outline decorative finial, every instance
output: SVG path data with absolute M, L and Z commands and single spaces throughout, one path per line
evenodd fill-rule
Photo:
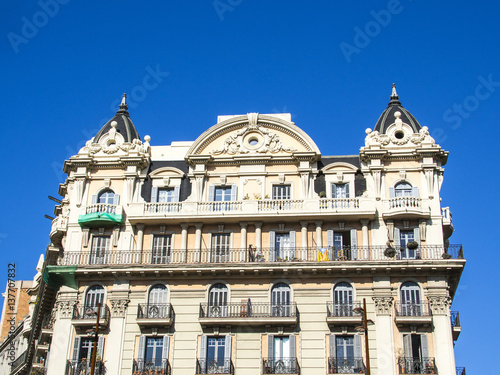
M 396 84 L 394 82 L 392 85 L 392 93 L 390 99 L 393 99 L 398 100 L 399 98 L 398 94 L 397 96 L 396 88 Z
M 119 106 L 120 110 L 126 110 L 124 111 L 128 110 L 128 106 L 126 101 L 126 97 L 127 97 L 126 93 L 124 93 L 122 99 L 122 100 Z

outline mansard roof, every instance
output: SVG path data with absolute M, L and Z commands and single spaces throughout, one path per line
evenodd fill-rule
M 132 121 L 129 116 L 128 107 L 126 100 L 126 94 L 123 94 L 123 96 L 119 109 L 114 117 L 109 120 L 99 131 L 94 138 L 93 143 L 99 143 L 100 138 L 111 130 L 113 121 L 117 123 L 116 129 L 117 133 L 121 134 L 124 138 L 124 142 L 131 143 L 135 139 L 140 140 L 140 137 Z

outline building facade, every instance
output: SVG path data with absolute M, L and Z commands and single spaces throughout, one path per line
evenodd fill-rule
M 292 122 L 289 114 L 223 116 L 193 142 L 174 142 L 169 146 L 151 145 L 149 135 L 142 140 L 130 118 L 125 96 L 116 115 L 75 155 L 65 162 L 66 183 L 60 185 L 61 205 L 56 207 L 48 258 L 54 260 L 47 273 L 73 282 L 59 282 L 55 298 L 46 371 L 50 375 L 89 373 L 94 338 L 92 330 L 99 315 L 99 337 L 96 352 L 96 372 L 109 375 L 178 374 L 366 374 L 390 374 L 455 373 L 454 342 L 460 329 L 451 305 L 465 262 L 461 246 L 448 243 L 453 230 L 449 208 L 441 207 L 440 191 L 448 153 L 435 143 L 428 131 L 402 106 L 394 87 L 389 104 L 372 129 L 367 129 L 363 148 L 355 155 L 324 157 L 312 139 Z M 369 322 L 367 330 L 363 328 L 364 312 Z

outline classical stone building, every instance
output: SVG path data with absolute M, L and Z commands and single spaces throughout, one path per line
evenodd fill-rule
M 358 155 L 323 156 L 312 138 L 292 122 L 290 114 L 250 114 L 219 117 L 217 122 L 192 142 L 174 142 L 168 146 L 154 145 L 148 135 L 142 140 L 130 118 L 125 96 L 116 115 L 75 155 L 65 162 L 66 182 L 59 187 L 62 204 L 56 207 L 47 259 L 53 259 L 45 272 L 56 293 L 47 375 L 88 373 L 98 309 L 99 323 L 96 372 L 109 375 L 178 374 L 353 374 L 368 373 L 380 375 L 434 373 L 455 375 L 454 341 L 460 330 L 456 314 L 449 311 L 465 262 L 461 246 L 448 243 L 453 230 L 450 209 L 441 206 L 440 191 L 448 153 L 435 143 L 428 131 L 402 106 L 394 87 L 389 103 L 372 130 L 368 129 Z

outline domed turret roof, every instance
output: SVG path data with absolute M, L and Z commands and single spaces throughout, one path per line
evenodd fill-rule
M 128 107 L 126 100 L 126 94 L 123 94 L 123 96 L 119 109 L 114 117 L 109 120 L 99 131 L 94 138 L 93 142 L 98 143 L 101 137 L 109 132 L 112 128 L 111 123 L 115 120 L 117 124 L 116 127 L 116 131 L 122 135 L 124 139 L 124 142 L 132 143 L 133 139 L 141 139 L 132 121 L 129 116 Z
M 378 120 L 374 129 L 374 131 L 377 131 L 381 134 L 386 134 L 386 131 L 389 126 L 394 123 L 395 117 L 394 115 L 398 110 L 401 114 L 400 119 L 405 123 L 409 125 L 413 129 L 414 133 L 419 133 L 421 126 L 414 116 L 402 106 L 396 91 L 396 86 L 397 85 L 393 84 L 392 92 L 388 106 L 381 115 Z

